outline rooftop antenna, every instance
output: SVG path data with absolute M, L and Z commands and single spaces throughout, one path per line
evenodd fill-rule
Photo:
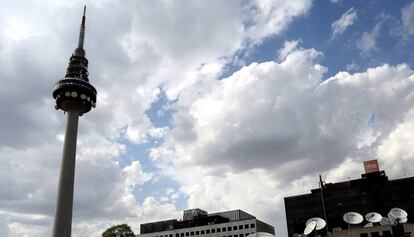
M 324 229 L 322 228 L 326 227 L 326 221 L 323 219 L 319 217 L 315 217 L 308 219 L 306 222 L 306 227 L 304 232 L 310 232 L 307 234 L 309 234 L 314 230 L 318 231 L 319 230 Z M 316 223 L 314 228 L 311 227 L 313 226 L 312 222 Z M 317 232 L 315 235 L 317 236 Z
M 351 224 L 355 225 L 356 224 L 360 224 L 363 220 L 363 219 L 362 215 L 356 212 L 348 212 L 344 214 L 343 219 L 348 225 L 348 236 L 351 237 Z
M 321 196 L 322 206 L 323 210 L 324 218 L 326 221 L 325 226 L 326 224 L 327 231 L 330 231 L 328 230 L 327 219 L 326 210 L 324 196 L 324 185 L 321 174 L 319 174 L 319 180 L 321 192 Z

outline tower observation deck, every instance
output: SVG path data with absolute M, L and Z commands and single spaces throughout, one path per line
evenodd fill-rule
M 89 83 L 88 72 L 88 61 L 85 57 L 85 51 L 83 47 L 85 35 L 86 6 L 85 5 L 83 13 L 80 29 L 78 45 L 74 52 L 70 58 L 66 74 L 64 79 L 58 81 L 55 86 L 53 92 L 53 97 L 56 101 L 55 108 L 65 111 L 67 115 L 67 120 L 60 174 L 56 208 L 53 229 L 53 237 L 71 237 L 72 214 L 73 204 L 74 182 L 76 155 L 76 147 L 79 117 L 85 113 L 89 112 L 91 108 L 95 108 L 96 104 L 97 90 Z

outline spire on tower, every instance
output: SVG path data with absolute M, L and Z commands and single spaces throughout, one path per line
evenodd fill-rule
M 75 51 L 75 55 L 78 56 L 84 56 L 85 54 L 83 47 L 84 42 L 85 32 L 86 9 L 86 5 L 85 4 L 84 8 L 81 25 L 80 28 L 79 38 L 78 42 L 78 46 Z

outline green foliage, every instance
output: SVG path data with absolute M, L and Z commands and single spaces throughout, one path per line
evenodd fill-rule
M 133 231 L 131 229 L 127 224 L 123 224 L 119 225 L 113 226 L 109 228 L 102 233 L 102 237 L 134 237 L 135 235 Z

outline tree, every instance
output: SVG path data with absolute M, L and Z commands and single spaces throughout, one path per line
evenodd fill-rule
M 119 225 L 113 226 L 107 229 L 102 233 L 102 237 L 134 237 L 135 235 L 133 231 L 131 229 L 127 224 L 123 224 Z

